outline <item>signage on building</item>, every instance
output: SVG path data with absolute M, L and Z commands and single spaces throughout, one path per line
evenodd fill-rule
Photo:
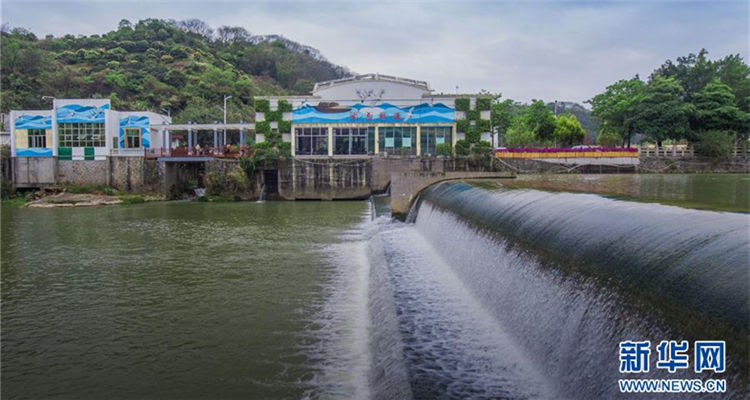
M 453 123 L 455 119 L 455 110 L 441 103 L 431 104 L 425 103 L 412 106 L 400 107 L 386 103 L 375 106 L 370 106 L 362 104 L 357 104 L 350 106 L 342 106 L 337 103 L 328 103 L 322 102 L 315 106 L 305 105 L 292 111 L 292 122 L 297 123 L 429 123 Z

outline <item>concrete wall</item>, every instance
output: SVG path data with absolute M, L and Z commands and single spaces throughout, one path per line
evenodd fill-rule
M 371 186 L 372 180 L 372 159 L 336 159 L 294 160 L 296 159 L 279 161 L 279 180 L 278 184 L 279 196 L 283 199 L 293 200 L 298 199 L 321 199 L 325 200 L 365 198 L 370 196 L 372 192 Z
M 15 157 L 10 160 L 12 160 L 13 182 L 16 187 L 36 187 L 40 185 L 50 185 L 55 183 L 58 166 L 56 157 Z
M 146 159 L 142 157 L 109 157 L 109 185 L 123 191 L 139 192 L 160 190 L 161 171 L 157 161 L 152 159 Z
M 108 185 L 108 160 L 57 160 L 57 179 L 56 183 L 61 183 L 75 185 Z

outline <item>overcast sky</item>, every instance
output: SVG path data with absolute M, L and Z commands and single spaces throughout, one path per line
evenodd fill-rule
M 639 74 L 644 78 L 664 61 L 706 48 L 713 59 L 737 52 L 748 60 L 750 8 L 747 1 L 601 1 L 597 2 L 555 1 L 457 2 L 442 1 L 406 2 L 315 1 L 277 2 L 229 1 L 131 1 L 123 0 L 73 1 L 2 0 L 2 22 L 29 29 L 38 35 L 100 34 L 116 28 L 118 22 L 125 17 L 133 22 L 145 18 L 200 18 L 214 27 L 223 25 L 242 26 L 254 34 L 279 34 L 320 50 L 331 62 L 345 66 L 358 73 L 377 72 L 428 81 L 435 90 L 447 92 L 473 92 L 482 89 L 503 93 L 503 97 L 526 101 L 531 99 L 585 101 L 616 80 Z

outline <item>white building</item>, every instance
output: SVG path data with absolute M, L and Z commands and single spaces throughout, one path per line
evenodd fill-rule
M 52 110 L 14 110 L 10 112 L 11 152 L 12 157 L 56 157 L 62 160 L 88 160 L 103 159 L 110 155 L 145 155 L 149 148 L 162 148 L 161 135 L 151 133 L 151 125 L 170 123 L 170 117 L 146 111 L 112 111 L 110 101 L 106 99 L 54 99 Z
M 477 138 L 488 139 L 490 130 L 490 96 L 474 94 L 435 94 L 426 82 L 378 74 L 366 74 L 347 78 L 316 83 L 310 95 L 288 96 L 256 97 L 256 140 L 261 141 L 267 134 L 280 134 L 285 141 L 291 142 L 292 154 L 298 157 L 386 155 L 409 156 L 427 156 L 451 151 L 456 142 L 469 134 Z

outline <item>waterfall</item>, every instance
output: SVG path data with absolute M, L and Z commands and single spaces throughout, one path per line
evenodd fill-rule
M 266 186 L 264 183 L 262 186 L 260 195 L 258 200 L 256 201 L 259 203 L 261 203 L 265 201 L 266 197 Z
M 746 398 L 748 391 L 748 296 L 750 247 L 745 239 L 750 219 L 747 215 L 683 209 L 678 207 L 613 200 L 594 195 L 520 190 L 488 190 L 462 183 L 444 182 L 430 187 L 420 195 L 411 210 L 408 223 L 394 221 L 385 213 L 378 215 L 377 197 L 373 197 L 360 226 L 343 236 L 342 246 L 328 249 L 335 259 L 333 293 L 318 321 L 326 360 L 318 381 L 322 389 L 310 397 L 334 398 L 415 399 L 452 398 L 493 399 L 497 398 L 538 399 L 623 398 L 617 387 L 618 379 L 632 377 L 618 373 L 618 343 L 627 340 L 727 340 L 727 372 L 718 376 L 685 370 L 671 374 L 653 367 L 646 378 L 727 378 L 728 390 L 722 398 Z M 716 398 L 709 394 L 691 394 L 690 398 Z

